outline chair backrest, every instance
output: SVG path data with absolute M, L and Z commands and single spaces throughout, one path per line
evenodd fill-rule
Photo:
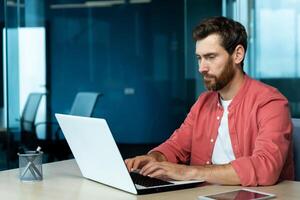
M 34 123 L 36 116 L 40 103 L 41 100 L 44 94 L 42 93 L 30 93 L 26 101 L 21 117 L 20 121 L 21 125 L 21 130 L 24 131 L 29 132 L 33 132 L 34 130 Z
M 103 95 L 98 93 L 92 92 L 78 92 L 76 96 L 72 106 L 71 109 L 70 114 L 73 115 L 83 116 L 88 117 L 92 116 L 94 109 L 95 106 L 99 96 Z
M 295 118 L 292 119 L 293 125 L 293 150 L 294 156 L 295 174 L 295 179 L 296 181 L 300 181 L 300 144 L 299 146 L 300 138 L 300 118 L 297 119 Z
M 99 97 L 103 95 L 104 94 L 93 92 L 78 92 L 76 95 L 69 114 L 72 115 L 88 117 L 91 117 L 93 113 L 95 106 Z M 64 137 L 59 126 L 55 133 L 55 140 L 58 140 L 64 138 Z

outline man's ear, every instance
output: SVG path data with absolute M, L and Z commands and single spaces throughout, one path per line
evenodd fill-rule
M 237 45 L 234 51 L 233 56 L 233 60 L 235 64 L 241 64 L 242 60 L 243 61 L 245 54 L 245 50 L 243 46 L 239 44 L 240 45 Z

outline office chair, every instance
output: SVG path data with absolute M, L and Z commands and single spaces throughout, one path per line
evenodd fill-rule
M 30 147 L 36 142 L 37 138 L 36 127 L 35 120 L 40 103 L 44 93 L 30 93 L 27 99 L 23 110 L 20 119 L 18 119 L 20 122 L 21 138 L 21 142 L 23 145 L 30 146 Z
M 87 117 L 91 117 L 93 114 L 94 109 L 99 97 L 104 95 L 102 93 L 90 92 L 78 92 L 76 95 L 70 111 L 69 114 L 72 115 Z M 59 126 L 55 134 L 55 139 L 62 139 L 58 136 L 61 132 Z
M 300 141 L 300 118 L 294 118 L 292 119 L 293 125 L 293 151 L 294 157 L 295 175 L 295 181 L 300 181 L 300 146 L 298 144 Z
M 71 109 L 70 114 L 73 115 L 89 117 L 92 116 L 94 109 L 94 108 L 99 97 L 103 95 L 104 94 L 92 92 L 78 92 L 76 96 Z
M 17 155 L 20 145 L 23 146 L 30 148 L 36 148 L 35 144 L 36 144 L 37 139 L 36 135 L 36 127 L 35 120 L 41 100 L 44 94 L 45 93 L 30 93 L 27 98 L 25 105 L 21 114 L 20 118 L 16 119 L 20 124 L 20 129 L 16 130 L 13 128 L 9 128 L 9 135 L 6 131 L 5 137 L 9 142 L 9 146 L 7 146 L 8 142 L 5 144 L 4 149 L 9 148 L 7 152 L 7 155 L 8 159 L 13 161 L 17 159 Z M 20 140 L 14 137 L 18 135 L 20 135 Z
M 102 93 L 90 92 L 78 92 L 76 95 L 70 111 L 69 114 L 78 116 L 91 117 L 92 115 L 99 97 L 103 95 Z M 56 131 L 55 130 L 54 140 L 50 148 L 48 147 L 50 152 L 48 153 L 52 154 L 48 160 L 53 161 L 56 157 L 56 159 L 61 160 L 67 158 L 71 153 L 71 152 L 67 143 L 63 136 L 63 135 L 60 128 L 58 127 Z

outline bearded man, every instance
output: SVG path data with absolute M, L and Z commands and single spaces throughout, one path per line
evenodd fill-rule
M 247 47 L 247 34 L 245 28 L 240 23 L 224 17 L 213 17 L 203 21 L 193 30 L 193 37 L 196 42 L 196 54 L 199 66 L 199 71 L 202 76 L 206 87 L 208 91 L 201 94 L 182 124 L 172 135 L 169 139 L 157 147 L 151 150 L 148 154 L 126 159 L 125 162 L 129 171 L 140 169 L 140 174 L 147 176 L 168 178 L 176 180 L 204 180 L 211 183 L 230 185 L 254 186 L 261 185 L 272 185 L 283 179 L 294 180 L 294 168 L 291 149 L 292 131 L 292 126 L 287 99 L 276 89 L 250 78 L 243 70 L 243 63 Z

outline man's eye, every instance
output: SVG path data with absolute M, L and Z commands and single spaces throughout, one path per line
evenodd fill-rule
M 214 59 L 215 57 L 216 56 L 212 55 L 207 58 L 211 59 Z

